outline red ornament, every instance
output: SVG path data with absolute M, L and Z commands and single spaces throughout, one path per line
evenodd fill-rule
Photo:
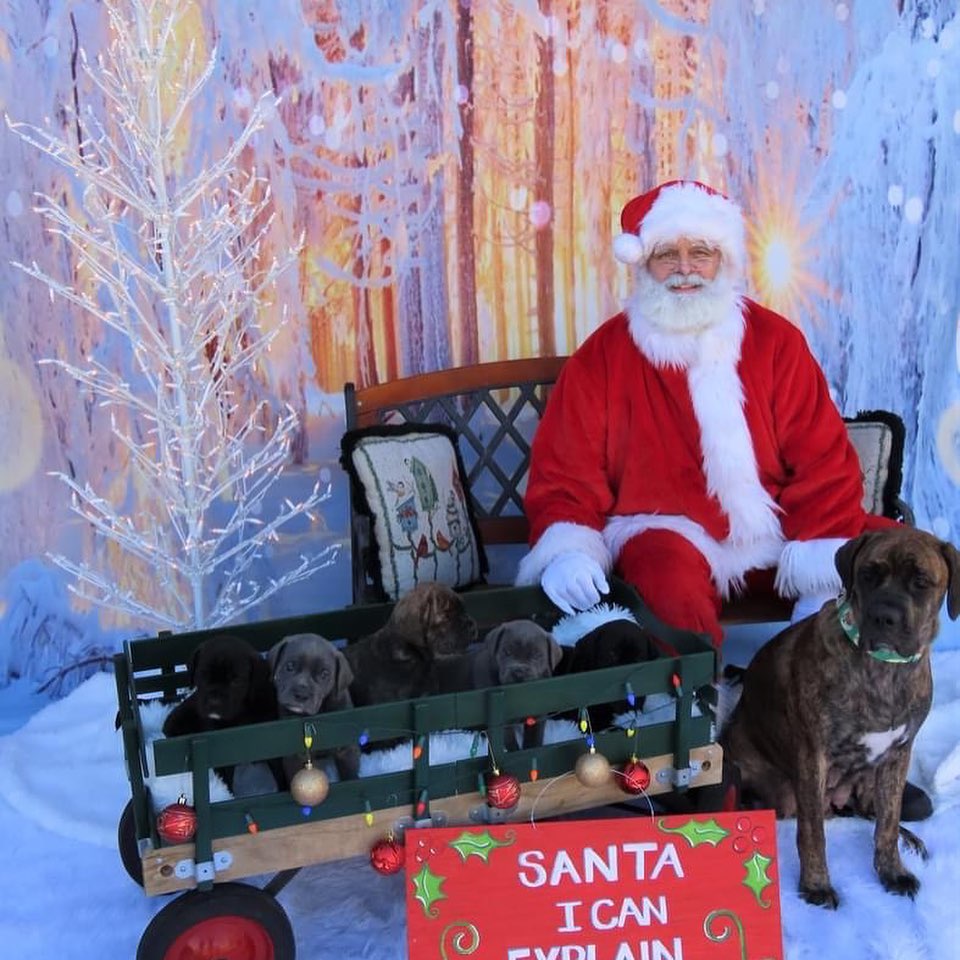
M 519 802 L 521 793 L 520 784 L 518 778 L 510 774 L 495 772 L 487 776 L 485 783 L 488 805 L 497 809 L 508 810 L 516 806 Z
M 405 861 L 405 849 L 403 845 L 391 837 L 378 841 L 373 847 L 370 853 L 370 861 L 375 870 L 382 875 L 392 875 L 403 869 Z
M 195 809 L 187 804 L 185 795 L 181 794 L 177 802 L 166 806 L 156 818 L 156 826 L 158 834 L 166 843 L 184 843 L 192 839 L 196 831 L 197 817 Z
M 648 768 L 642 761 L 631 760 L 623 768 L 620 784 L 624 791 L 631 794 L 639 794 L 645 791 L 650 784 L 651 776 Z

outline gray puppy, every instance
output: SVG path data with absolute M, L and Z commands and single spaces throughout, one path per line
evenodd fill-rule
M 349 690 L 354 675 L 344 655 L 328 640 L 317 634 L 304 633 L 287 636 L 273 646 L 269 652 L 268 659 L 271 675 L 277 694 L 277 700 L 280 716 L 309 716 L 353 708 Z M 355 779 L 359 772 L 359 748 L 355 745 L 348 745 L 331 751 L 340 779 Z M 284 757 L 284 770 L 288 780 L 303 766 L 304 757 Z
M 562 657 L 562 649 L 548 632 L 531 620 L 520 619 L 503 623 L 489 631 L 482 642 L 459 656 L 447 657 L 437 661 L 437 667 L 440 693 L 448 693 L 547 678 L 552 676 Z

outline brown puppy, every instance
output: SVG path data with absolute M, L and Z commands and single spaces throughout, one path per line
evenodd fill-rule
M 353 677 L 350 667 L 342 653 L 321 635 L 306 633 L 286 636 L 271 648 L 267 657 L 274 686 L 276 690 L 280 717 L 309 716 L 352 708 L 353 704 L 349 694 L 349 687 Z M 359 748 L 355 744 L 333 749 L 332 753 L 340 780 L 355 779 L 359 773 Z M 288 782 L 303 765 L 306 756 L 284 757 L 284 771 Z M 317 751 L 315 756 L 324 756 L 323 752 Z
M 348 645 L 344 654 L 353 672 L 350 694 L 355 705 L 362 706 L 412 698 L 437 692 L 437 679 L 434 667 L 436 658 L 464 653 L 477 636 L 477 624 L 468 614 L 461 598 L 450 587 L 434 582 L 417 585 L 394 605 L 387 623 L 377 631 Z
M 195 690 L 171 711 L 163 725 L 164 736 L 171 737 L 216 730 L 277 719 L 277 702 L 268 664 L 248 642 L 227 633 L 204 640 L 197 648 L 188 666 L 188 677 Z M 233 766 L 216 768 L 229 789 L 233 789 Z M 278 763 L 274 769 L 275 778 L 280 770 Z
M 932 685 L 929 650 L 939 628 L 939 613 L 945 597 L 950 618 L 960 616 L 960 556 L 953 546 L 917 529 L 903 527 L 864 534 L 846 543 L 835 555 L 845 594 L 823 606 L 818 614 L 795 623 L 760 649 L 745 672 L 743 694 L 720 738 L 726 758 L 738 764 L 745 792 L 752 792 L 781 816 L 796 816 L 801 895 L 810 903 L 836 908 L 839 900 L 831 884 L 826 861 L 824 817 L 849 802 L 858 814 L 875 818 L 874 866 L 886 891 L 914 897 L 920 881 L 903 866 L 897 845 L 900 833 L 925 855 L 921 841 L 899 827 L 901 803 L 913 740 L 931 705 Z

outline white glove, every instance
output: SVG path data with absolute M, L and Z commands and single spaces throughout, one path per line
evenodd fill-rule
M 582 552 L 571 551 L 560 554 L 550 561 L 542 573 L 540 581 L 541 587 L 553 603 L 566 614 L 571 615 L 577 610 L 586 610 L 599 603 L 601 594 L 609 593 L 610 588 L 603 570 L 595 560 Z

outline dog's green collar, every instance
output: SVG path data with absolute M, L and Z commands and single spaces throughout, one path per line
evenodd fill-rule
M 860 647 L 860 632 L 854 618 L 852 608 L 844 592 L 841 592 L 836 601 L 836 609 L 839 622 L 844 633 L 855 647 Z M 868 650 L 868 655 L 875 659 L 883 662 L 899 664 L 908 664 L 918 662 L 923 654 L 919 653 L 906 657 L 889 650 Z

